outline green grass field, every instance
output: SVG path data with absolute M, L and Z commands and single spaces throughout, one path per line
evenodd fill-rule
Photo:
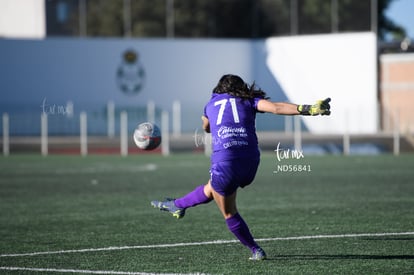
M 239 191 L 238 202 L 239 210 L 259 243 L 267 252 L 269 259 L 261 262 L 248 261 L 249 251 L 234 239 L 214 203 L 188 209 L 184 219 L 179 220 L 150 206 L 150 200 L 183 195 L 208 179 L 209 158 L 196 154 L 179 154 L 168 157 L 153 155 L 121 157 L 115 156 L 51 156 L 47 157 L 18 155 L 0 158 L 0 274 L 31 274 L 64 272 L 94 274 L 201 274 L 414 274 L 414 155 L 390 156 L 307 156 L 299 160 L 283 160 L 279 162 L 274 154 L 263 154 L 261 165 L 254 183 L 247 188 Z M 305 165 L 312 171 L 274 173 L 278 165 Z

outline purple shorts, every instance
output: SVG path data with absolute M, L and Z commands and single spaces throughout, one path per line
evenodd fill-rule
M 236 159 L 228 161 L 223 161 L 215 163 L 212 163 L 210 171 L 211 175 L 211 184 L 214 190 L 223 196 L 227 196 L 232 194 L 236 191 L 238 187 L 242 188 L 250 184 L 254 179 L 260 162 L 260 158 L 244 158 L 240 159 Z

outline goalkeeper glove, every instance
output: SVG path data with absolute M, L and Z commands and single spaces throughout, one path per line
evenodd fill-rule
M 309 115 L 313 116 L 320 115 L 330 115 L 330 105 L 329 103 L 332 99 L 328 98 L 324 100 L 319 100 L 313 105 L 298 105 L 297 109 L 298 111 L 301 115 Z

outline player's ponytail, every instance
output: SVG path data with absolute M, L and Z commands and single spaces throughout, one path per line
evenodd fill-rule
M 267 99 L 271 98 L 267 96 L 265 92 L 255 85 L 255 82 L 253 82 L 251 86 L 248 88 L 250 89 L 249 94 L 252 96 L 249 98 L 257 98 Z

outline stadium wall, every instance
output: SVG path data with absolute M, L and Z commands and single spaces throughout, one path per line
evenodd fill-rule
M 204 105 L 221 75 L 228 73 L 238 74 L 250 83 L 254 81 L 276 101 L 289 101 L 297 103 L 312 103 L 317 99 L 332 97 L 333 114 L 322 123 L 317 119 L 304 118 L 303 123 L 309 131 L 315 133 L 373 133 L 377 131 L 376 42 L 374 33 L 359 33 L 273 38 L 261 40 L 163 39 L 67 39 L 61 38 L 41 40 L 0 40 L 0 89 L 1 93 L 0 112 L 15 115 L 26 114 L 31 117 L 46 112 L 52 119 L 66 112 L 69 105 L 76 114 L 82 111 L 94 114 L 105 114 L 108 101 L 113 101 L 118 109 L 132 110 L 146 107 L 147 101 L 154 101 L 158 109 L 171 111 L 173 101 L 180 100 L 182 108 L 182 130 L 188 133 L 201 126 L 199 120 Z M 283 130 L 284 119 L 268 115 L 260 115 L 257 124 L 258 130 Z M 364 111 L 364 119 L 360 119 L 360 112 Z M 29 129 L 32 123 L 25 123 Z M 104 129 L 107 124 L 101 123 Z

